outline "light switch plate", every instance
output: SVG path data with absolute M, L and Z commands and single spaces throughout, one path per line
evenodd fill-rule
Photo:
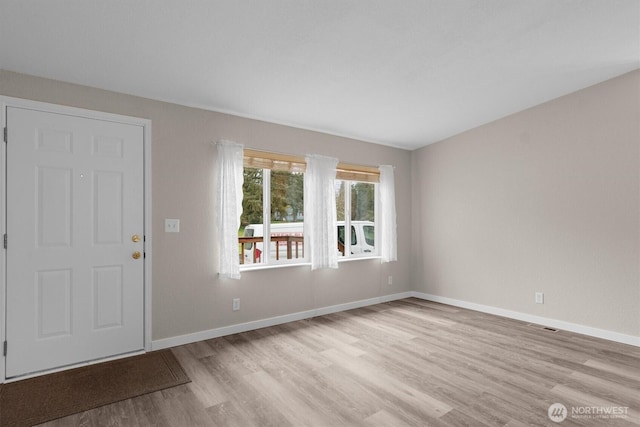
M 178 219 L 165 219 L 165 232 L 179 232 L 180 230 L 180 220 Z

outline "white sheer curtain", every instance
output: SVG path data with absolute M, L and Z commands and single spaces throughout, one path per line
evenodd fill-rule
M 216 220 L 219 248 L 219 271 L 220 277 L 239 279 L 240 277 L 238 243 L 238 233 L 242 211 L 243 161 L 243 146 L 234 142 L 222 140 L 217 143 L 216 171 L 217 175 L 216 210 L 217 216 Z
M 381 215 L 380 222 L 380 251 L 382 262 L 397 261 L 397 235 L 395 195 L 394 172 L 393 166 L 387 165 L 379 165 L 380 176 L 379 189 L 380 211 Z
M 338 268 L 337 227 L 335 184 L 336 170 L 338 159 L 317 155 L 310 155 L 306 157 L 307 164 L 304 181 L 304 237 L 306 244 L 306 249 L 310 259 L 312 270 L 322 268 Z

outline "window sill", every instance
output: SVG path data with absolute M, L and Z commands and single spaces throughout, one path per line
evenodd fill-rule
M 378 255 L 373 255 L 369 256 L 355 256 L 344 258 L 338 258 L 338 262 L 340 263 L 345 262 L 349 262 L 363 260 L 371 260 L 376 259 L 380 260 L 382 256 Z
M 261 265 L 263 264 L 256 265 L 240 266 L 240 272 L 258 271 L 263 270 L 282 268 L 292 267 L 307 266 L 311 266 L 311 263 L 307 262 L 302 262 L 298 263 L 289 263 L 277 264 Z
M 282 268 L 293 267 L 311 266 L 311 262 L 302 262 L 298 263 L 285 263 L 281 264 L 259 265 L 246 265 L 240 267 L 240 273 L 246 272 L 257 271 Z M 342 258 L 338 258 L 338 264 L 342 263 L 365 260 L 380 260 L 382 256 L 376 255 L 372 256 L 365 256 Z

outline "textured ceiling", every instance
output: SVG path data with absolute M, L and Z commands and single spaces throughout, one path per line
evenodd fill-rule
M 414 149 L 640 67 L 640 0 L 293 0 L 129 0 L 0 0 L 0 68 L 131 94 L 250 117 L 403 148 Z

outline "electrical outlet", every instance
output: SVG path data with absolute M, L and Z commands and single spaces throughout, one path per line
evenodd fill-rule
M 165 232 L 176 232 L 176 233 L 180 231 L 180 220 L 178 219 L 165 219 Z
M 232 310 L 235 311 L 239 311 L 240 309 L 240 299 L 238 298 L 234 298 L 232 302 Z
M 393 276 L 389 275 L 391 276 L 388 276 L 388 285 L 393 285 Z
M 538 304 L 544 304 L 544 294 L 541 292 L 536 292 L 535 295 L 535 303 Z

